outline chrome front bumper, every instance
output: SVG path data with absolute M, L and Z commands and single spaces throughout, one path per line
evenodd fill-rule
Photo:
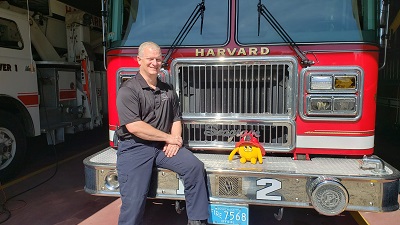
M 204 163 L 207 173 L 210 201 L 231 204 L 252 204 L 274 206 L 308 208 L 314 208 L 323 215 L 336 215 L 345 210 L 354 211 L 373 211 L 378 212 L 393 211 L 399 208 L 398 198 L 400 173 L 390 165 L 375 165 L 375 161 L 382 161 L 375 156 L 372 160 L 362 159 L 328 158 L 314 158 L 310 160 L 294 160 L 290 157 L 280 157 L 264 156 L 263 164 L 240 163 L 237 155 L 230 163 L 228 155 L 216 154 L 204 154 L 196 153 L 195 155 Z M 86 181 L 84 190 L 90 194 L 108 196 L 119 196 L 116 166 L 116 151 L 110 147 L 84 159 Z M 171 171 L 159 168 L 153 173 L 152 182 L 149 193 L 149 198 L 155 198 L 184 200 L 183 183 L 177 174 Z

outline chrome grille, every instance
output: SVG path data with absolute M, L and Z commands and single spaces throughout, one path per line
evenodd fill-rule
M 186 146 L 192 149 L 213 149 L 216 145 L 221 150 L 233 150 L 236 142 L 240 141 L 241 134 L 246 131 L 251 131 L 257 135 L 260 143 L 262 143 L 265 149 L 273 151 L 284 150 L 290 149 L 293 143 L 290 137 L 292 137 L 292 125 L 284 122 L 278 123 L 265 123 L 251 124 L 247 123 L 243 124 L 212 124 L 204 122 L 203 124 L 197 124 L 186 122 L 183 126 L 184 139 L 186 142 Z
M 194 149 L 232 149 L 234 142 L 240 141 L 240 136 L 243 132 L 250 131 L 258 132 L 260 142 L 267 149 L 280 151 L 292 149 L 294 125 L 293 121 L 295 109 L 294 102 L 296 94 L 296 83 L 297 71 L 296 60 L 291 57 L 244 57 L 242 58 L 195 58 L 177 59 L 172 63 L 171 74 L 180 99 L 183 116 L 184 130 L 184 138 L 188 147 Z M 217 131 L 212 134 L 213 129 Z

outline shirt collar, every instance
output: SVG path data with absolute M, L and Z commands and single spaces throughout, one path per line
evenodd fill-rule
M 148 85 L 146 81 L 140 73 L 139 71 L 136 75 L 136 78 L 140 85 L 142 89 L 151 89 L 149 85 Z M 156 90 L 154 91 L 160 90 L 160 86 L 159 86 L 161 83 L 161 79 L 160 81 L 158 77 L 157 78 L 157 83 Z

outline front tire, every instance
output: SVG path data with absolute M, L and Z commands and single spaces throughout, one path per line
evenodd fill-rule
M 0 179 L 5 180 L 9 179 L 16 175 L 20 170 L 23 164 L 26 152 L 26 138 L 24 134 L 24 130 L 22 125 L 16 117 L 8 112 L 0 111 Z

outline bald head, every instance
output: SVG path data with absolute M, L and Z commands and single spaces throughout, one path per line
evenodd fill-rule
M 160 46 L 153 42 L 149 41 L 148 42 L 144 42 L 139 46 L 139 50 L 138 55 L 139 57 L 143 57 L 144 55 L 145 48 L 146 49 L 151 49 L 155 51 L 157 51 L 161 53 L 161 51 Z
M 161 68 L 162 64 L 162 56 L 160 47 L 155 43 L 153 42 L 144 42 L 139 46 L 139 50 L 137 58 L 137 61 L 140 67 L 139 69 L 141 74 L 145 79 L 149 85 L 150 87 L 155 86 L 157 81 L 156 79 Z

